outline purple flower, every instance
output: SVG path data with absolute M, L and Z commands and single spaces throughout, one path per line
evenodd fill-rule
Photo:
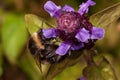
M 84 77 L 82 77 L 78 79 L 76 80 L 86 80 L 86 78 Z
M 52 29 L 43 29 L 42 31 L 44 36 L 47 38 L 57 37 L 58 34 L 56 29 L 54 28 L 50 28 Z
M 90 37 L 89 31 L 84 28 L 83 28 L 79 30 L 75 37 L 76 38 L 80 41 L 82 42 L 86 42 Z
M 72 45 L 68 42 L 62 42 L 56 51 L 56 54 L 63 55 L 65 55 L 70 48 L 71 46 Z
M 72 51 L 77 50 L 78 50 L 86 48 L 86 49 L 91 48 L 94 44 L 95 41 L 99 39 L 102 39 L 104 37 L 104 33 L 105 33 L 103 29 L 102 28 L 94 27 L 89 21 L 89 20 L 84 14 L 88 13 L 89 6 L 91 6 L 95 5 L 95 2 L 91 1 L 93 0 L 88 0 L 86 3 L 82 3 L 80 6 L 80 8 L 77 13 L 71 6 L 67 5 L 66 5 L 62 8 L 51 1 L 47 1 L 44 6 L 45 10 L 49 13 L 51 17 L 55 17 L 58 25 L 57 28 L 43 29 L 43 34 L 45 37 L 46 38 L 52 38 L 59 37 L 62 41 L 59 46 L 56 50 L 56 54 L 61 55 L 65 55 L 70 52 L 68 51 L 74 50 Z
M 74 43 L 73 45 L 72 43 L 71 50 L 78 50 L 84 47 L 84 44 L 82 42 L 80 42 L 76 44 Z
M 105 31 L 101 28 L 95 27 L 93 27 L 92 32 L 91 39 L 102 39 L 104 36 Z
M 71 6 L 67 5 L 65 5 L 62 9 L 63 11 L 72 12 L 73 11 L 74 13 L 74 10 Z
M 60 6 L 54 5 L 56 4 L 51 1 L 47 1 L 45 5 L 44 4 L 44 9 L 49 13 L 51 17 L 57 16 L 57 14 L 61 8 Z
M 81 8 L 77 11 L 82 15 L 86 13 L 88 13 L 89 8 L 87 7 L 95 5 L 96 3 L 91 0 L 89 0 L 85 3 L 82 3 L 79 7 Z

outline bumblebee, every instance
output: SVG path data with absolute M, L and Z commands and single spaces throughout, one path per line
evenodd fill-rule
M 65 58 L 67 56 L 61 56 L 55 53 L 55 51 L 58 47 L 59 46 L 54 43 L 55 42 L 50 41 L 54 39 L 54 38 L 47 39 L 43 36 L 42 29 L 40 29 L 40 30 L 34 33 L 30 38 L 28 43 L 28 47 L 32 55 L 38 58 L 38 62 L 39 61 L 44 64 L 50 63 L 51 64 L 59 62 Z
M 52 64 L 57 63 L 64 60 L 67 56 L 68 55 L 62 56 L 61 56 L 55 53 L 55 52 L 58 47 L 57 43 L 56 45 L 54 41 L 55 38 L 49 38 L 49 39 L 44 37 L 42 30 L 44 28 L 50 28 L 54 26 L 50 24 L 42 18 L 34 15 L 32 14 L 27 14 L 25 15 L 26 27 L 27 29 L 30 34 L 30 37 L 28 43 L 28 49 L 33 56 L 38 65 L 41 65 L 41 63 L 45 64 L 49 64 L 47 63 Z

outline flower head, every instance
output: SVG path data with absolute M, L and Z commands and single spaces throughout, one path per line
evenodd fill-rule
M 89 0 L 85 3 L 83 3 L 81 4 L 79 9 L 77 13 L 71 6 L 67 5 L 66 5 L 62 8 L 61 6 L 57 6 L 56 4 L 51 1 L 47 1 L 44 6 L 45 10 L 51 15 L 49 16 L 56 18 L 57 24 L 58 24 L 57 28 L 43 29 L 43 35 L 47 38 L 53 38 L 57 37 L 61 38 L 62 41 L 59 46 L 56 50 L 56 54 L 61 55 L 65 55 L 70 52 L 68 51 L 75 50 L 79 50 L 85 48 L 89 49 L 94 46 L 94 42 L 99 39 L 102 39 L 104 37 L 104 33 L 105 33 L 103 29 L 101 28 L 95 27 L 90 23 L 88 18 L 84 15 L 87 13 L 88 13 L 89 7 L 95 5 L 95 2 L 91 1 L 93 0 Z

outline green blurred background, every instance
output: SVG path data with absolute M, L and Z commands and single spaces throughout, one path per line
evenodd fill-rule
M 0 79 L 3 80 L 40 80 L 41 75 L 40 71 L 37 66 L 31 54 L 29 53 L 27 53 L 26 49 L 29 37 L 29 34 L 26 28 L 26 26 L 24 18 L 25 14 L 31 13 L 41 17 L 49 21 L 50 23 L 55 24 L 55 23 L 54 19 L 50 18 L 49 14 L 43 9 L 44 3 L 48 0 L 0 0 Z M 119 73 L 120 75 L 120 44 L 120 40 L 117 41 L 117 43 L 114 39 L 110 38 L 109 42 L 112 44 L 108 45 L 107 45 L 103 47 L 100 45 L 99 44 L 99 40 L 97 44 L 96 42 L 96 47 L 100 53 L 101 53 L 107 57 L 113 66 L 117 75 L 119 80 L 120 80 Z M 86 64 L 81 61 L 77 64 L 64 70 L 61 74 L 57 76 L 54 80 L 66 80 L 64 79 L 74 80 L 82 76 L 82 69 L 86 66 L 84 65 Z M 120 1 L 120 0 L 94 0 L 97 4 L 93 7 L 90 8 L 89 12 L 89 16 L 103 9 Z M 78 6 L 84 1 L 87 1 L 85 0 L 51 0 L 53 1 L 58 5 L 64 6 L 62 5 L 68 4 L 72 6 L 77 10 L 78 10 Z M 106 41 L 102 40 L 101 40 L 105 45 L 106 43 Z

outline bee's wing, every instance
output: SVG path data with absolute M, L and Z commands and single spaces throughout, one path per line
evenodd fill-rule
M 105 29 L 113 24 L 120 16 L 120 2 L 119 2 L 115 4 L 114 5 L 107 8 L 95 14 L 94 14 L 90 17 L 90 21 L 96 26 L 100 27 L 105 28 Z
M 54 26 L 50 24 L 42 18 L 32 14 L 26 14 L 25 17 L 26 26 L 28 31 L 31 35 L 35 32 L 37 32 L 39 29 L 44 28 L 49 28 Z
M 41 73 L 42 73 L 42 65 L 40 59 L 39 55 L 40 56 L 41 55 L 35 54 L 34 57 L 36 63 Z

